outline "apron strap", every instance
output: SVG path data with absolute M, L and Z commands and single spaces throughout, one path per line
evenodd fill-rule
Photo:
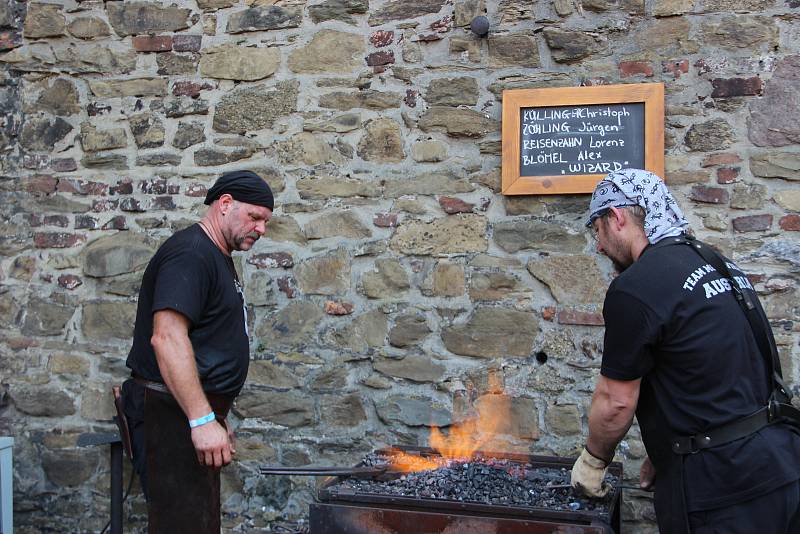
M 684 484 L 684 456 L 675 455 L 672 459 L 671 464 L 671 468 L 673 477 L 671 487 L 671 509 L 667 519 L 669 526 L 666 532 L 673 534 L 690 534 L 690 530 L 686 502 Z

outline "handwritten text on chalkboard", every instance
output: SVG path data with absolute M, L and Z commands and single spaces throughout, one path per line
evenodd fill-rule
M 520 176 L 546 176 L 600 174 L 629 167 L 644 168 L 644 103 L 627 103 L 623 104 L 525 108 L 520 108 Z

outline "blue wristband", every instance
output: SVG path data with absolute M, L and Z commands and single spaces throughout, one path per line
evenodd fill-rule
M 190 420 L 189 423 L 190 428 L 195 428 L 206 424 L 214 421 L 216 417 L 213 411 L 205 416 L 197 419 Z

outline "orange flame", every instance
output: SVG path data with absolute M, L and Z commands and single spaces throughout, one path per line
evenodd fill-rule
M 444 465 L 431 459 L 417 455 L 409 454 L 398 449 L 392 449 L 390 459 L 392 469 L 401 472 L 415 472 L 429 470 L 434 470 Z
M 394 449 L 391 454 L 390 461 L 393 469 L 404 472 L 412 472 L 436 469 L 447 465 L 453 461 L 469 461 L 476 457 L 476 452 L 482 450 L 503 450 L 508 443 L 509 436 L 513 431 L 509 424 L 511 420 L 511 398 L 503 393 L 494 375 L 490 375 L 489 380 L 490 384 L 489 389 L 490 393 L 479 398 L 475 404 L 477 416 L 451 426 L 448 434 L 443 433 L 437 426 L 431 426 L 430 446 L 440 454 L 441 458 L 425 458 L 417 455 L 413 455 Z

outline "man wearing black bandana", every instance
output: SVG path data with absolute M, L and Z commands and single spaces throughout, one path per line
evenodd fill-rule
M 610 490 L 603 478 L 617 446 L 629 429 L 635 412 L 647 454 L 640 471 L 641 488 L 655 490 L 654 503 L 660 531 L 665 534 L 710 533 L 788 534 L 800 531 L 800 434 L 796 421 L 799 413 L 789 402 L 791 394 L 783 382 L 771 330 L 751 284 L 737 266 L 686 234 L 687 221 L 661 179 L 647 171 L 628 169 L 610 174 L 598 184 L 591 201 L 588 225 L 596 235 L 598 251 L 608 256 L 620 272 L 608 289 L 602 311 L 606 328 L 602 363 L 589 414 L 589 434 L 584 450 L 571 471 L 574 490 L 600 499 Z
M 267 183 L 252 171 L 238 171 L 222 175 L 208 192 L 205 202 L 209 207 L 204 217 L 196 224 L 177 232 L 160 247 L 145 269 L 139 297 L 133 344 L 126 363 L 133 376 L 123 384 L 123 402 L 131 437 L 134 466 L 140 477 L 148 506 L 148 533 L 218 533 L 220 529 L 220 487 L 219 468 L 231 462 L 235 449 L 234 435 L 225 418 L 232 403 L 244 384 L 249 363 L 249 338 L 244 294 L 231 257 L 232 251 L 248 251 L 264 233 L 274 206 L 273 195 Z

